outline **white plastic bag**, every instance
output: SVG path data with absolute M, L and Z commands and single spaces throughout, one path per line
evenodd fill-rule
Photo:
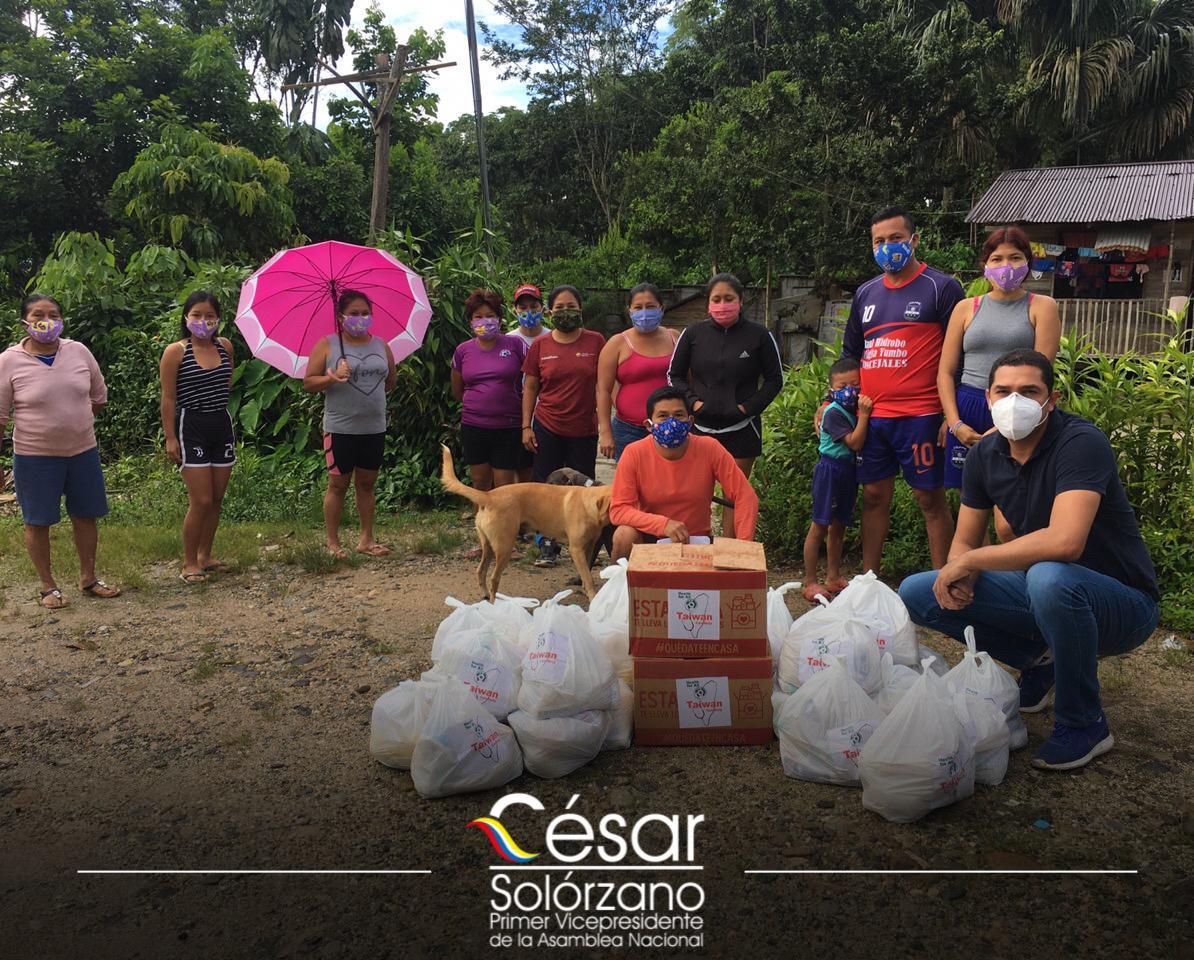
M 902 697 L 915 683 L 920 674 L 916 669 L 900 664 L 895 664 L 890 653 L 884 653 L 881 658 L 880 671 L 880 685 L 873 695 L 875 701 L 885 715 L 890 713 Z
M 920 644 L 918 648 L 918 664 L 923 669 L 926 662 L 928 663 L 928 668 L 938 676 L 943 677 L 949 672 L 949 664 L 941 654 L 924 644 Z
M 912 822 L 933 810 L 971 796 L 974 790 L 974 750 L 971 738 L 964 729 L 947 684 L 925 662 L 922 674 L 863 748 L 860 760 L 863 806 L 894 822 Z
M 964 632 L 967 648 L 962 661 L 944 676 L 954 691 L 991 702 L 1005 717 L 1009 732 L 1011 750 L 1017 750 L 1026 745 L 1028 737 L 1025 723 L 1019 711 L 1020 698 L 1018 685 L 1011 675 L 986 653 L 978 651 L 973 628 L 968 626 Z
M 536 610 L 533 619 L 534 639 L 523 658 L 522 686 L 518 698 L 518 707 L 540 718 L 570 716 L 588 710 L 610 710 L 617 705 L 619 697 L 618 680 L 609 659 L 597 644 L 590 627 L 588 616 L 579 606 L 561 606 L 558 601 L 572 592 L 564 591 L 546 602 Z
M 874 638 L 874 631 L 868 623 L 853 617 L 848 609 L 829 606 L 805 615 L 795 622 L 784 642 L 778 675 L 779 687 L 789 694 L 826 667 L 831 657 L 845 658 L 847 673 L 869 694 L 877 690 L 880 682 L 880 653 Z
M 509 724 L 517 736 L 526 770 L 542 778 L 555 778 L 565 776 L 591 761 L 600 751 L 610 725 L 609 712 L 591 710 L 572 716 L 539 719 L 520 709 L 509 716 Z
M 629 652 L 629 625 L 603 621 L 591 623 L 595 640 L 608 657 L 619 679 L 629 684 L 633 682 L 633 660 Z
M 794 620 L 785 637 L 781 647 L 780 654 L 773 664 L 777 687 L 790 695 L 799 685 L 798 672 L 801 639 L 820 630 L 826 624 L 837 619 L 837 612 L 829 613 L 829 601 L 823 596 L 818 596 L 816 605 Z
M 833 602 L 833 606 L 841 606 L 852 611 L 856 617 L 872 625 L 876 633 L 876 641 L 881 653 L 891 653 L 894 663 L 914 667 L 918 662 L 918 642 L 916 632 L 905 605 L 897 593 L 880 580 L 872 571 L 854 577 Z
M 856 786 L 859 781 L 858 765 L 860 752 L 885 718 L 882 710 L 849 675 L 841 659 L 833 657 L 826 668 L 818 672 L 787 699 L 775 724 L 784 771 L 787 776 L 810 781 Z
M 774 687 L 771 693 L 772 712 L 773 720 L 773 728 L 775 728 L 784 705 L 791 695 L 787 693 L 778 687 Z
M 474 698 L 500 721 L 517 707 L 517 699 L 521 684 L 521 657 L 517 648 L 502 637 L 499 626 L 492 621 L 480 628 L 452 634 L 445 640 L 439 661 L 430 673 L 451 675 L 468 684 Z
M 1006 773 L 1009 760 L 1009 730 L 1002 713 L 996 705 L 989 700 L 970 696 L 962 692 L 953 692 L 955 706 L 964 729 L 972 741 L 974 752 L 975 783 L 991 786 L 1001 783 Z
M 513 597 L 497 592 L 495 601 L 491 604 L 487 601 L 482 601 L 477 606 L 482 615 L 504 627 L 503 636 L 516 646 L 523 631 L 532 621 L 532 610 L 538 607 L 539 602 L 536 598 Z
M 369 749 L 374 759 L 388 767 L 409 770 L 415 745 L 421 733 L 437 688 L 434 684 L 406 680 L 381 695 L 375 703 L 372 712 Z
M 788 582 L 778 587 L 769 589 L 767 595 L 767 633 L 773 661 L 778 662 L 785 639 L 794 621 L 784 596 L 793 589 L 800 589 L 803 585 L 799 582 Z
M 449 678 L 439 685 L 412 757 L 411 774 L 415 788 L 425 799 L 500 787 L 518 777 L 523 769 L 522 755 L 513 731 L 498 721 L 475 701 L 467 685 Z
M 634 705 L 632 689 L 628 683 L 619 681 L 619 704 L 609 713 L 610 725 L 601 747 L 602 751 L 626 749 L 631 746 L 633 731 L 633 711 Z
M 449 596 L 443 602 L 453 609 L 437 628 L 433 640 L 431 655 L 433 661 L 438 661 L 442 653 L 443 644 L 450 635 L 464 631 L 478 629 L 486 625 L 486 618 L 480 610 L 478 604 L 467 604 L 457 598 Z
M 605 582 L 590 602 L 589 615 L 594 624 L 604 622 L 621 625 L 629 629 L 629 593 L 626 574 L 628 561 L 625 557 L 601 570 L 599 575 Z

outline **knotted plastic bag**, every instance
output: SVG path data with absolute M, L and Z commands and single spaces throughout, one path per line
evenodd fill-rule
M 833 602 L 833 606 L 841 606 L 852 611 L 856 617 L 872 625 L 876 634 L 876 641 L 881 653 L 890 653 L 896 664 L 915 666 L 918 662 L 918 644 L 916 632 L 905 605 L 897 593 L 884 583 L 871 570 L 854 577 Z
M 500 787 L 519 776 L 523 769 L 522 755 L 513 731 L 476 702 L 467 686 L 451 677 L 439 684 L 420 737 L 414 748 L 411 764 L 412 779 L 417 792 L 426 799 Z
M 1017 750 L 1026 745 L 1028 737 L 1024 721 L 1019 711 L 1019 686 L 1012 676 L 987 654 L 978 650 L 973 627 L 967 626 L 964 632 L 967 648 L 962 661 L 945 674 L 945 679 L 953 690 L 968 696 L 989 701 L 1002 713 L 1008 726 L 1011 750 Z
M 627 578 L 627 559 L 623 558 L 601 570 L 599 575 L 605 582 L 593 598 L 589 606 L 589 617 L 595 623 L 605 622 L 622 625 L 628 629 L 630 616 L 629 593 Z
M 619 701 L 617 706 L 609 712 L 610 725 L 601 747 L 601 751 L 626 749 L 631 746 L 633 731 L 633 690 L 627 682 L 619 681 Z
M 801 582 L 788 582 L 778 587 L 769 589 L 767 595 L 767 629 L 769 643 L 773 660 L 778 663 L 784 641 L 794 621 L 785 599 L 785 595 L 792 590 L 801 588 Z
M 859 783 L 859 754 L 885 718 L 882 710 L 849 675 L 840 658 L 830 658 L 828 666 L 813 676 L 784 702 L 775 724 L 785 774 L 796 779 L 855 786 Z
M 610 714 L 605 711 L 585 711 L 573 716 L 544 718 L 540 719 L 520 709 L 509 716 L 509 724 L 517 736 L 526 770 L 540 777 L 553 778 L 565 776 L 589 762 L 600 752 L 610 724 Z
M 517 707 L 517 699 L 522 679 L 521 657 L 517 648 L 502 637 L 499 624 L 491 621 L 481 628 L 452 634 L 445 640 L 438 663 L 424 675 L 424 679 L 434 680 L 443 675 L 453 676 L 468 684 L 474 698 L 500 721 Z
M 880 653 L 876 644 L 872 627 L 867 623 L 854 617 L 849 609 L 826 605 L 811 611 L 795 621 L 787 636 L 781 653 L 778 682 L 784 692 L 792 693 L 816 673 L 826 668 L 831 657 L 844 657 L 847 673 L 869 694 L 877 690 L 880 682 Z
M 994 786 L 1002 782 L 1009 762 L 1009 731 L 1003 714 L 992 701 L 970 696 L 965 693 L 955 691 L 953 695 L 956 709 L 965 731 L 972 741 L 975 757 L 975 784 Z
M 374 704 L 371 721 L 369 750 L 374 759 L 389 767 L 406 770 L 410 768 L 413 751 L 423 727 L 436 691 L 436 685 L 408 679 L 382 694 Z
M 933 810 L 972 796 L 974 789 L 974 746 L 959 717 L 953 698 L 945 681 L 934 673 L 926 660 L 921 676 L 900 701 L 863 748 L 860 760 L 863 806 L 894 822 L 912 822 Z
M 920 672 L 910 667 L 894 663 L 890 653 L 884 653 L 881 658 L 880 671 L 881 682 L 872 697 L 885 715 L 890 713 L 902 697 L 915 684 Z
M 629 652 L 629 625 L 604 621 L 590 623 L 598 645 L 610 660 L 619 679 L 629 684 L 633 682 L 633 660 Z
M 609 659 L 596 643 L 586 612 L 576 606 L 563 606 L 558 602 L 572 591 L 563 591 L 536 609 L 533 619 L 533 638 L 522 661 L 522 682 L 517 706 L 539 718 L 569 716 L 588 710 L 610 710 L 617 705 L 619 697 L 618 680 Z

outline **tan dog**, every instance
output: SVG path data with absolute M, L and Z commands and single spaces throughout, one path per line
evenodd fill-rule
M 487 492 L 476 490 L 460 482 L 455 474 L 453 459 L 448 447 L 442 446 L 442 484 L 447 491 L 470 500 L 477 508 L 475 523 L 482 553 L 478 571 L 478 580 L 482 590 L 491 602 L 495 599 L 501 576 L 520 532 L 535 533 L 566 543 L 587 595 L 592 598 L 596 591 L 589 564 L 584 562 L 594 554 L 596 544 L 609 521 L 610 488 L 554 485 L 539 483 L 520 483 L 503 486 Z

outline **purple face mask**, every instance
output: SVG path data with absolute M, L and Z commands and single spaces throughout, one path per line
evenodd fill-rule
M 186 322 L 187 329 L 196 338 L 205 340 L 210 338 L 214 335 L 218 325 L 218 321 L 209 324 L 207 320 L 199 319 L 188 319 Z
M 44 344 L 50 344 L 55 342 L 59 339 L 64 328 L 63 321 L 59 318 L 53 319 L 43 319 L 28 321 L 26 325 L 29 335 L 34 341 Z
M 1020 287 L 1028 274 L 1029 268 L 1028 263 L 1017 266 L 1006 265 L 988 266 L 984 267 L 984 275 L 990 282 L 1005 292 L 1010 292 Z

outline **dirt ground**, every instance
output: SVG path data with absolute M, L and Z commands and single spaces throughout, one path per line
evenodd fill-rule
M 104 603 L 76 597 L 70 609 L 48 614 L 26 599 L 28 584 L 10 584 L 0 618 L 0 886 L 6 957 L 474 957 L 487 949 L 491 848 L 466 822 L 484 814 L 503 791 L 431 801 L 419 799 L 408 775 L 373 763 L 366 749 L 371 706 L 378 694 L 429 666 L 430 641 L 448 593 L 475 600 L 473 566 L 458 549 L 451 556 L 379 560 L 321 577 L 276 564 L 188 589 L 161 572 L 159 587 Z M 506 789 L 534 792 L 550 810 L 561 810 L 574 793 L 585 813 L 704 813 L 698 856 L 706 896 L 704 949 L 635 951 L 644 955 L 785 956 L 810 947 L 820 955 L 912 957 L 932 955 L 1194 957 L 1194 667 L 1163 656 L 1160 633 L 1129 657 L 1103 664 L 1105 704 L 1119 746 L 1083 772 L 1058 775 L 1031 770 L 1028 757 L 1052 724 L 1049 712 L 1030 718 L 1031 746 L 1013 756 L 1005 783 L 911 825 L 891 825 L 861 807 L 860 792 L 790 780 L 783 775 L 777 747 L 641 749 L 606 754 L 562 781 L 542 781 L 526 774 Z M 1134 869 L 1137 875 L 754 875 L 745 870 L 766 869 Z M 79 869 L 430 869 L 424 876 L 77 875 Z M 511 567 L 502 586 L 508 593 L 546 598 L 574 575 L 570 565 L 543 572 L 522 564 Z M 925 638 L 953 662 L 959 657 L 950 640 Z M 555 956 L 610 956 L 607 950 L 554 951 Z M 774 570 L 772 584 L 793 577 Z

